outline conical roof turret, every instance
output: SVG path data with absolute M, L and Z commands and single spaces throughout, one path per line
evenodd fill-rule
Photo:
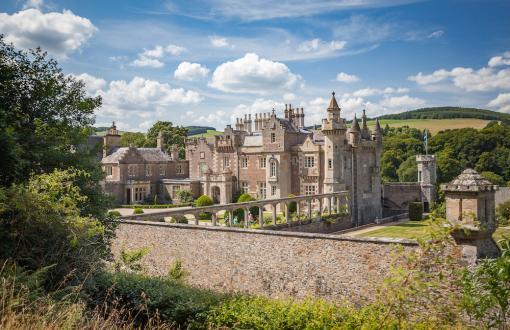
M 382 131 L 378 118 L 376 118 L 375 127 L 375 133 L 381 134 L 382 132 Z
M 339 106 L 338 105 L 337 101 L 335 97 L 335 92 L 332 92 L 332 96 L 328 107 L 328 111 L 333 110 L 340 110 Z
M 356 115 L 354 115 L 353 123 L 352 126 L 351 131 L 359 132 L 360 130 L 360 128 Z

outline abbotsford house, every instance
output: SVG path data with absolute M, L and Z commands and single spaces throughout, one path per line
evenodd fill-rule
M 171 147 L 168 155 L 164 150 L 161 137 L 157 137 L 157 148 L 120 147 L 120 136 L 114 123 L 103 138 L 103 156 L 101 162 L 106 175 L 103 185 L 105 191 L 114 197 L 119 204 L 133 204 L 140 203 L 157 195 L 159 201 L 177 201 L 177 192 L 182 189 L 189 189 L 195 197 L 204 194 L 208 195 L 217 203 L 230 203 L 237 192 L 248 193 L 259 199 L 283 198 L 291 195 L 309 195 L 348 190 L 351 219 L 359 225 L 371 222 L 384 216 L 383 207 L 388 211 L 405 209 L 410 201 L 424 201 L 426 209 L 433 203 L 435 188 L 435 157 L 430 155 L 418 156 L 419 182 L 381 186 L 380 161 L 382 149 L 382 130 L 377 120 L 372 132 L 367 125 L 367 117 L 364 110 L 360 122 L 355 115 L 351 127 L 347 126 L 333 92 L 323 120 L 321 130 L 311 131 L 304 128 L 304 109 L 285 105 L 284 118 L 279 118 L 274 111 L 237 118 L 234 128 L 227 124 L 223 133 L 212 140 L 204 138 L 191 138 L 186 141 L 185 159 L 179 159 L 177 147 Z

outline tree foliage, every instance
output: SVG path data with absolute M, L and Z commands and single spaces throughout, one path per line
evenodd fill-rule
M 165 151 L 169 152 L 168 148 L 172 145 L 177 145 L 179 148 L 179 154 L 181 158 L 184 158 L 185 152 L 185 140 L 187 136 L 187 128 L 180 126 L 173 126 L 173 123 L 168 121 L 157 121 L 148 131 L 146 136 L 145 147 L 156 147 L 158 135 L 161 131 L 163 142 L 164 147 L 167 148 Z

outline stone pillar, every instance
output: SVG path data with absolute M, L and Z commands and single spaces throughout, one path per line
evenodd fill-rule
M 299 221 L 300 215 L 300 202 L 299 199 L 296 203 L 296 214 Z
M 328 215 L 330 215 L 331 217 L 332 213 L 332 206 L 331 197 L 327 197 L 328 205 Z
M 288 225 L 289 223 L 289 218 L 290 220 L 289 213 L 289 205 L 288 203 L 284 203 L 285 207 L 284 206 L 285 214 L 285 220 Z
M 248 228 L 249 227 L 248 222 L 248 220 L 249 208 L 245 208 L 244 211 L 244 228 Z
M 450 183 L 440 186 L 445 193 L 446 213 L 446 218 L 453 228 L 452 235 L 460 248 L 463 261 L 471 265 L 475 265 L 478 259 L 489 258 L 494 258 L 500 255 L 501 251 L 492 237 L 497 225 L 495 217 L 495 191 L 498 190 L 498 186 L 494 185 L 472 169 L 466 169 Z
M 225 213 L 226 216 L 228 216 L 228 221 L 225 221 L 226 226 L 230 227 L 232 223 L 233 215 L 233 211 L 230 210 L 226 210 Z M 225 215 L 224 218 L 225 220 Z
M 259 221 L 260 229 L 263 229 L 264 225 L 264 218 L 263 211 L 263 207 L 258 207 L 259 211 Z
M 217 216 L 216 212 L 212 212 L 212 224 L 213 226 L 217 226 Z
M 321 218 L 322 216 L 323 202 L 323 198 L 319 198 L 319 212 Z
M 340 195 L 336 196 L 336 206 L 337 214 L 340 214 Z
M 195 219 L 194 222 L 195 225 L 199 225 L 199 213 L 194 213 L 193 215 Z
M 272 204 L 272 217 L 273 225 L 276 225 L 277 223 L 277 219 L 276 212 L 277 206 L 276 204 Z
M 312 200 L 310 199 L 307 200 L 308 208 L 308 219 L 311 219 L 312 217 Z

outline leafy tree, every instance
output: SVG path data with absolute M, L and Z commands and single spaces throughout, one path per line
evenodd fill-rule
M 448 182 L 458 175 L 462 172 L 464 168 L 460 161 L 454 158 L 452 148 L 446 148 L 436 154 L 437 164 L 437 174 L 439 182 Z
M 417 177 L 417 167 L 416 156 L 411 156 L 407 158 L 407 160 L 402 163 L 401 164 L 398 169 L 397 172 L 399 179 L 400 182 L 416 182 L 418 178 Z
M 21 51 L 6 43 L 0 35 L 0 153 L 2 157 L 0 164 L 0 184 L 5 186 L 15 182 L 27 181 L 31 173 L 48 172 L 55 168 L 63 168 L 74 167 L 97 173 L 97 163 L 89 162 L 90 158 L 95 156 L 95 152 L 86 146 L 87 137 L 93 132 L 94 110 L 101 105 L 101 97 L 88 97 L 83 82 L 63 73 L 55 60 L 48 59 L 46 53 L 40 49 Z
M 177 145 L 179 148 L 179 154 L 182 159 L 185 155 L 185 140 L 187 136 L 187 128 L 180 126 L 173 126 L 173 123 L 168 121 L 158 121 L 148 130 L 146 138 L 145 147 L 156 147 L 158 134 L 161 132 L 162 136 L 163 144 L 164 149 L 169 153 L 169 148 L 173 145 Z
M 506 183 L 504 179 L 499 175 L 489 171 L 485 171 L 480 173 L 481 176 L 488 180 L 495 185 L 501 186 L 505 186 Z
M 45 283 L 47 288 L 53 288 L 62 284 L 76 284 L 81 282 L 106 259 L 110 258 L 109 242 L 113 228 L 105 225 L 98 219 L 90 215 L 83 215 L 79 207 L 87 202 L 88 197 L 82 194 L 82 190 L 75 183 L 83 173 L 77 170 L 70 169 L 65 171 L 57 170 L 49 174 L 44 174 L 31 177 L 26 185 L 15 184 L 7 188 L 0 188 L 0 260 L 12 260 L 27 271 L 37 271 L 48 266 L 45 276 Z
M 127 147 L 131 145 L 131 144 L 135 147 L 143 147 L 146 143 L 146 138 L 144 133 L 138 132 L 126 132 L 121 135 L 121 137 L 120 142 L 122 147 Z
M 193 202 L 193 195 L 191 191 L 186 189 L 182 189 L 177 192 L 177 198 L 179 199 L 180 203 L 188 203 Z

